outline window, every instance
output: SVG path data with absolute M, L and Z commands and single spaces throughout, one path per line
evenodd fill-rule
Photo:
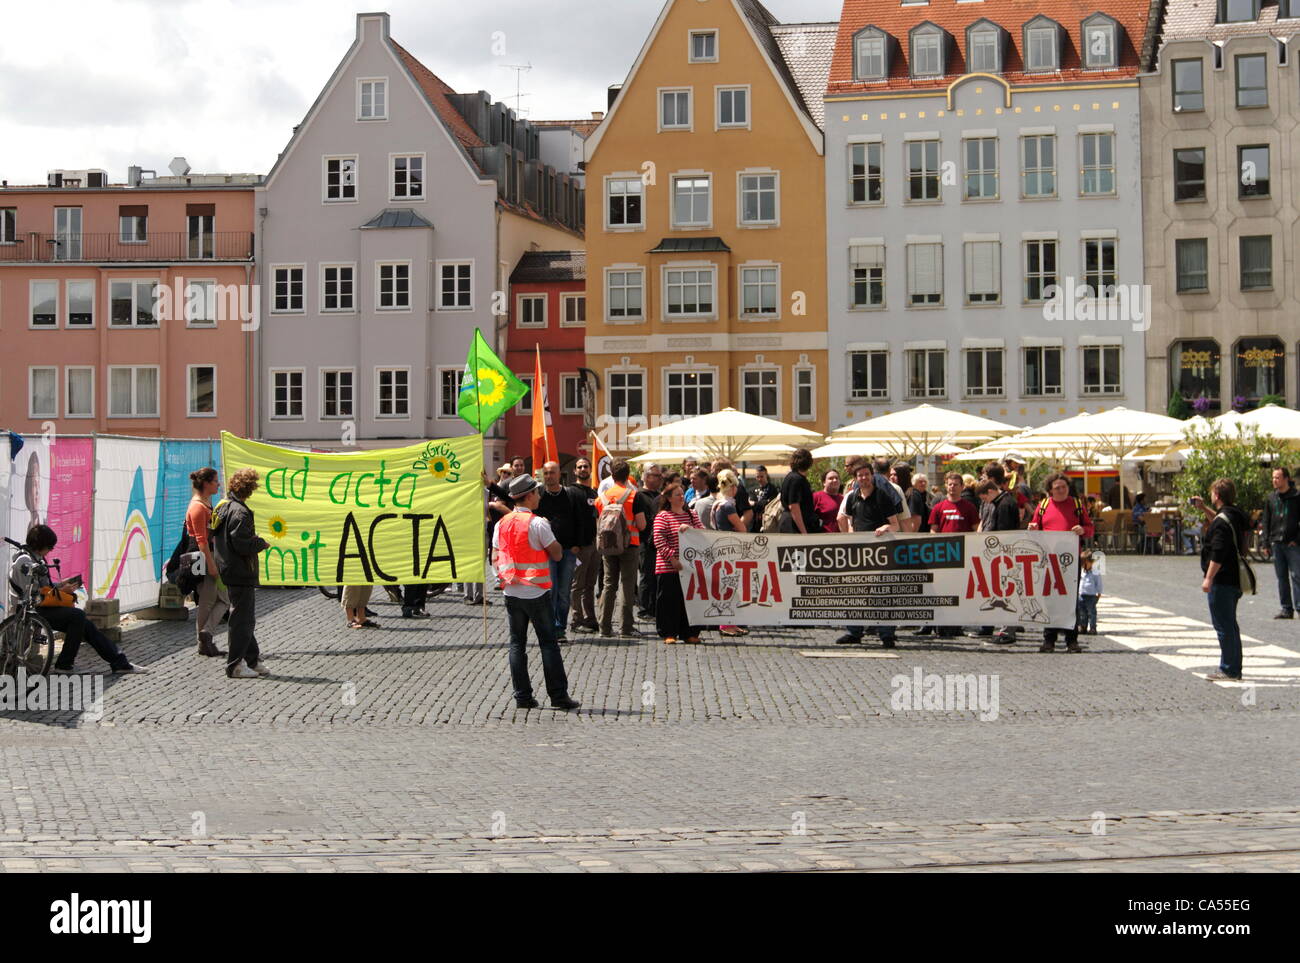
M 209 365 L 189 365 L 188 370 L 188 417 L 197 417 L 216 416 L 216 367 Z
M 1202 200 L 1206 199 L 1206 183 L 1205 148 L 1190 148 L 1174 150 L 1174 201 Z
M 999 192 L 997 150 L 997 138 L 970 138 L 965 141 L 965 199 L 997 199 Z
M 794 421 L 808 421 L 815 420 L 816 399 L 815 388 L 815 369 L 808 366 L 795 366 L 794 371 L 794 391 L 795 395 L 794 410 Z
M 1085 238 L 1083 242 L 1084 250 L 1084 285 L 1090 289 L 1094 298 L 1110 298 L 1114 296 L 1114 287 L 1116 283 L 1116 240 L 1108 238 Z
M 424 200 L 424 164 L 425 158 L 423 154 L 411 154 L 409 155 L 397 155 L 392 158 L 392 188 L 391 199 L 396 200 Z
M 1284 365 L 1286 352 L 1283 343 L 1274 337 L 1241 338 L 1237 343 L 1234 350 L 1233 391 L 1234 397 L 1242 397 L 1249 405 L 1257 405 L 1262 398 L 1268 395 L 1285 395 Z
M 94 390 L 95 368 L 84 366 L 70 366 L 65 368 L 66 388 L 65 413 L 68 418 L 88 418 L 94 416 Z
M 939 166 L 940 146 L 939 140 L 914 140 L 907 143 L 908 166 L 908 192 L 907 199 L 912 202 L 939 200 L 940 174 Z
M 321 373 L 321 403 L 322 417 L 327 419 L 350 418 L 354 416 L 354 372 L 350 369 L 323 369 Z
M 945 370 L 946 362 L 946 351 L 937 349 L 906 351 L 908 376 L 908 399 L 942 398 L 946 396 Z
M 1255 21 L 1258 17 L 1257 0 L 1219 0 L 1218 7 L 1218 22 L 1225 23 L 1250 22 Z
M 521 328 L 530 327 L 543 328 L 547 325 L 546 308 L 547 299 L 545 295 L 519 295 L 517 303 L 517 325 Z
M 188 255 L 190 259 L 210 259 L 215 256 L 214 239 L 214 214 L 189 214 L 187 217 Z
M 439 307 L 443 310 L 470 310 L 473 306 L 472 281 L 473 271 L 472 262 L 448 262 L 439 264 Z
M 664 130 L 679 129 L 688 130 L 692 127 L 691 106 L 691 89 L 661 91 L 660 102 L 660 128 Z
M 357 184 L 357 159 L 354 155 L 346 157 L 325 158 L 325 202 L 355 201 Z
M 883 307 L 885 303 L 885 286 L 884 282 L 885 260 L 885 248 L 883 244 L 871 244 L 850 246 L 850 308 L 876 308 Z
M 717 128 L 748 128 L 750 124 L 749 113 L 749 87 L 736 87 L 734 88 L 722 88 L 718 89 L 717 114 Z
M 1083 23 L 1084 52 L 1083 50 L 1084 69 L 1101 69 L 1114 68 L 1117 63 L 1116 24 L 1108 17 L 1103 15 L 1090 18 Z
M 55 243 L 53 249 L 53 259 L 61 261 L 76 261 L 82 259 L 82 207 L 55 207 Z
M 918 243 L 908 245 L 908 280 L 909 304 L 913 306 L 938 305 L 943 303 L 943 258 L 942 245 L 938 243 Z
M 699 63 L 716 62 L 718 58 L 717 31 L 692 31 L 690 35 L 690 62 Z
M 882 143 L 855 143 L 849 146 L 850 156 L 850 204 L 871 204 L 883 202 L 883 192 Z
M 586 296 L 581 294 L 563 294 L 561 298 L 562 327 L 581 327 L 586 325 Z
M 969 31 L 967 45 L 968 72 L 996 73 L 1000 71 L 999 42 L 999 31 L 993 26 L 984 26 Z
M 0 244 L 9 244 L 16 242 L 16 208 L 0 208 Z
M 779 394 L 779 369 L 750 369 L 741 371 L 742 409 L 747 413 L 761 417 L 776 418 L 780 417 Z
M 371 78 L 359 80 L 358 99 L 358 119 L 365 120 L 380 120 L 387 119 L 386 79 Z
M 355 269 L 353 265 L 322 265 L 322 312 L 350 312 L 355 310 Z
M 673 200 L 673 228 L 704 227 L 711 223 L 711 177 L 706 176 L 677 176 L 672 178 Z
M 376 417 L 381 418 L 409 418 L 409 368 L 379 368 L 377 372 L 376 388 L 377 394 Z
M 586 409 L 587 386 L 585 377 L 579 375 L 562 375 L 562 385 L 561 414 L 583 414 Z
M 31 281 L 29 285 L 30 325 L 34 327 L 56 327 L 58 322 L 58 303 L 59 285 L 58 281 Z
M 643 273 L 640 269 L 611 271 L 607 272 L 607 288 L 606 307 L 608 320 L 642 320 L 644 316 L 643 311 Z
M 29 418 L 54 418 L 58 416 L 58 367 L 29 367 Z
M 778 188 L 778 175 L 773 173 L 741 174 L 740 179 L 741 203 L 741 223 L 747 225 L 767 225 L 776 224 L 779 219 Z
M 748 318 L 776 318 L 779 313 L 778 307 L 779 293 L 778 268 L 774 267 L 742 267 L 740 271 L 741 281 L 741 316 Z
M 1220 402 L 1221 355 L 1218 342 L 1210 339 L 1175 341 L 1171 346 L 1169 369 L 1171 381 L 1171 393 L 1177 393 L 1191 404 L 1199 398 L 1206 398 L 1207 413 L 1218 410 Z
M 1114 134 L 1109 132 L 1103 133 L 1086 133 L 1081 135 L 1081 151 L 1082 161 L 1080 179 L 1080 193 L 1084 195 L 1114 195 L 1115 188 Z
M 641 178 L 615 178 L 607 181 L 608 213 L 608 227 L 644 227 L 642 208 L 643 194 L 643 184 Z
M 1032 72 L 1044 72 L 1057 70 L 1058 47 L 1056 26 L 1035 26 L 1028 29 L 1026 33 L 1026 47 L 1028 51 L 1027 71 Z
M 152 327 L 157 325 L 155 293 L 157 282 L 153 280 L 110 280 L 110 326 L 123 326 Z
M 147 215 L 119 215 L 119 242 L 124 243 L 143 243 L 147 241 Z
M 1235 56 L 1236 98 L 1237 108 L 1267 107 L 1268 101 L 1266 70 L 1267 59 L 1265 53 Z
M 938 31 L 931 28 L 915 31 L 912 37 L 911 73 L 913 77 L 937 76 L 943 73 L 942 37 Z
M 109 417 L 157 417 L 159 412 L 159 368 L 154 366 L 144 366 L 132 367 L 109 367 Z
M 531 415 L 533 410 L 533 401 L 535 393 L 535 376 L 531 374 L 517 376 L 521 382 L 527 389 L 525 393 L 521 398 L 515 409 L 515 413 L 519 415 Z
M 1173 80 L 1173 108 L 1175 112 L 1199 111 L 1204 109 L 1203 63 L 1200 58 L 1199 59 L 1177 60 L 1172 62 Z
M 643 372 L 624 372 L 615 371 L 607 373 L 609 408 L 609 416 L 614 419 L 621 420 L 644 417 L 645 408 L 645 388 Z
M 377 309 L 382 310 L 406 310 L 411 307 L 410 294 L 410 263 L 391 263 L 379 262 L 377 266 L 378 283 L 377 288 Z
M 1082 382 L 1082 394 L 1087 395 L 1113 395 L 1121 393 L 1121 346 L 1086 346 L 1082 348 L 1083 375 Z
M 463 369 L 457 368 L 439 368 L 438 373 L 438 398 L 437 417 L 447 419 L 458 417 L 458 410 L 459 398 Z
M 272 419 L 302 419 L 304 415 L 304 392 L 303 388 L 304 374 L 303 370 L 271 370 Z
M 1240 237 L 1241 275 L 1241 291 L 1271 289 L 1273 285 L 1272 274 L 1272 235 Z
M 1023 348 L 1023 397 L 1030 398 L 1059 396 L 1062 392 L 1062 348 L 1058 346 L 1034 346 Z
M 1004 395 L 1004 351 L 1000 348 L 965 349 L 965 396 L 971 398 L 1000 397 Z
M 272 312 L 302 312 L 304 308 L 304 297 L 303 284 L 304 268 L 300 266 L 273 268 L 273 289 Z
M 1027 135 L 1022 138 L 1022 193 L 1025 198 L 1042 197 L 1055 197 L 1057 192 L 1056 177 L 1056 138 L 1054 134 Z
M 886 36 L 876 31 L 870 31 L 859 36 L 857 40 L 855 69 L 856 79 L 865 81 L 882 80 L 886 73 Z
M 666 373 L 667 395 L 667 416 L 672 417 L 691 417 L 711 413 L 716 410 L 714 395 L 714 374 L 710 371 L 670 371 Z
M 1033 239 L 1025 242 L 1025 282 L 1024 301 L 1029 302 L 1042 302 L 1050 299 L 1052 289 L 1059 284 L 1058 265 L 1058 242 L 1053 239 Z
M 888 368 L 889 352 L 881 350 L 849 352 L 849 401 L 863 401 L 888 398 Z
M 1001 300 L 1001 278 L 1000 241 L 971 241 L 965 243 L 965 260 L 966 302 L 971 305 L 980 304 L 998 304 Z
M 701 268 L 697 269 L 666 269 L 665 274 L 665 299 L 666 311 L 669 318 L 699 317 L 710 316 L 714 313 L 714 268 Z
M 1239 179 L 1238 190 L 1240 198 L 1268 197 L 1270 193 L 1270 154 L 1268 145 L 1241 146 L 1238 151 L 1238 161 Z
M 197 280 L 186 282 L 185 322 L 191 327 L 215 327 L 217 310 L 216 295 L 216 282 L 211 280 Z
M 1189 238 L 1175 240 L 1176 289 L 1179 293 L 1192 292 L 1203 292 L 1208 290 L 1208 238 Z

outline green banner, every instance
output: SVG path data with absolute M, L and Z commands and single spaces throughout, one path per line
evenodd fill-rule
M 306 452 L 250 441 L 223 432 L 223 477 L 228 480 L 235 471 L 250 467 L 260 474 L 260 487 L 247 502 L 255 515 L 257 532 L 271 544 L 259 559 L 262 585 L 362 585 L 482 582 L 485 566 L 482 436 L 434 440 L 403 448 L 337 453 Z

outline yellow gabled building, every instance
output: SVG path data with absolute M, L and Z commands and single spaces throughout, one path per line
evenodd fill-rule
M 825 432 L 828 419 L 825 165 L 822 104 L 837 24 L 779 24 L 757 0 L 668 0 L 602 124 L 587 141 L 587 363 L 599 379 L 598 422 L 612 449 L 627 451 L 626 432 L 731 406 Z

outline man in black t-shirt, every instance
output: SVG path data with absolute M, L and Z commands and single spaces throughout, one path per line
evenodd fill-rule
M 559 463 L 551 461 L 543 466 L 544 485 L 535 515 L 548 521 L 552 531 L 563 552 L 559 560 L 550 562 L 552 589 L 550 594 L 557 642 L 567 641 L 565 634 L 571 598 L 572 586 L 582 539 L 585 532 L 585 518 L 588 508 L 585 496 L 576 489 L 562 485 Z
M 846 516 L 841 522 L 841 530 L 882 535 L 900 530 L 902 506 L 901 501 L 892 486 L 875 473 L 872 465 L 863 462 L 857 469 L 855 490 L 846 498 Z M 847 626 L 846 633 L 836 640 L 837 644 L 860 644 L 865 631 L 865 625 Z M 883 646 L 888 649 L 895 648 L 896 627 L 881 625 L 878 630 Z
M 641 554 L 640 586 L 638 593 L 638 617 L 647 621 L 655 621 L 656 600 L 658 585 L 655 569 L 657 560 L 653 542 L 653 530 L 654 518 L 659 509 L 659 501 L 663 480 L 663 469 L 658 464 L 650 464 L 645 467 L 642 478 L 643 484 L 635 496 L 634 511 L 645 515 L 646 529 L 642 534 L 643 548 Z
M 792 453 L 790 460 L 790 469 L 781 486 L 782 511 L 780 532 L 790 534 L 807 534 L 819 530 L 812 489 L 806 475 L 813 461 L 810 451 L 799 449 Z
M 597 490 L 590 485 L 592 472 L 590 460 L 584 457 L 577 460 L 574 471 L 576 481 L 572 488 L 583 496 L 588 510 L 583 516 L 579 545 L 577 569 L 574 574 L 571 596 L 571 627 L 573 631 L 599 631 L 595 605 L 595 590 L 601 569 L 600 560 L 595 547 Z

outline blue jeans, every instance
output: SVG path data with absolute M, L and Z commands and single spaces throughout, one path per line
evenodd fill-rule
M 533 691 L 528 670 L 526 643 L 528 627 L 532 625 L 537 636 L 542 658 L 545 682 L 548 695 L 553 699 L 567 694 L 568 686 L 561 653 L 553 628 L 553 611 L 550 592 L 534 599 L 523 599 L 506 595 L 505 600 L 510 635 L 509 648 L 509 664 L 515 698 L 524 699 L 532 696 Z
M 1078 628 L 1095 632 L 1097 625 L 1097 617 L 1098 595 L 1079 595 L 1076 618 Z
M 565 549 L 560 560 L 549 562 L 552 586 L 550 594 L 556 635 L 561 637 L 565 634 L 571 602 L 572 585 L 577 565 L 577 557 L 571 550 Z
M 1220 671 L 1229 676 L 1239 677 L 1242 673 L 1242 647 L 1240 631 L 1237 619 L 1237 606 L 1242 594 L 1239 588 L 1231 586 L 1212 585 L 1208 597 L 1208 603 L 1213 626 L 1217 634 L 1221 651 Z
M 1286 544 L 1282 542 L 1274 542 L 1271 547 L 1282 612 L 1292 615 L 1296 604 L 1300 602 L 1300 546 Z

